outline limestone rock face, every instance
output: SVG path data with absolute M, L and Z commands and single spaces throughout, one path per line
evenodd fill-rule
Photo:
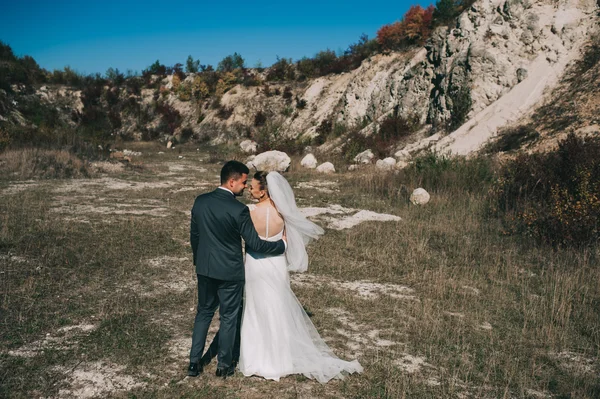
M 357 163 L 362 164 L 366 164 L 371 163 L 374 156 L 373 152 L 371 150 L 367 150 L 362 152 L 355 156 L 354 161 Z
M 430 195 L 425 189 L 421 188 L 416 188 L 413 192 L 410 197 L 410 201 L 415 205 L 424 205 L 428 203 L 430 199 Z
M 274 171 L 283 172 L 287 170 L 290 164 L 291 160 L 289 156 L 285 153 L 280 151 L 269 151 L 259 154 L 253 159 L 246 164 L 251 169 L 255 169 L 259 171 L 268 171 L 266 172 Z
M 313 169 L 317 167 L 317 160 L 313 154 L 307 154 L 301 161 L 301 166 L 305 167 L 306 168 Z
M 241 148 L 243 152 L 252 154 L 256 153 L 257 149 L 257 144 L 255 141 L 249 140 L 245 140 L 240 143 L 240 148 Z
M 396 152 L 394 155 L 397 161 L 408 161 L 411 157 L 411 156 L 410 152 L 404 149 Z
M 393 170 L 396 165 L 396 161 L 393 157 L 389 157 L 382 160 L 377 160 L 376 165 L 377 169 L 386 171 Z
M 328 174 L 335 173 L 335 169 L 334 165 L 330 162 L 325 162 L 317 167 L 316 169 L 318 172 Z

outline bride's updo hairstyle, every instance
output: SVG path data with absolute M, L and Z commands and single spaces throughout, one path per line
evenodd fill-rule
M 267 178 L 268 172 L 262 171 L 258 171 L 254 174 L 253 178 L 259 182 L 260 191 L 261 190 L 265 190 L 268 195 L 268 191 Z

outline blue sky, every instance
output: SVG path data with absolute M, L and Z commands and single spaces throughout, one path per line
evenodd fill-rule
M 308 0 L 284 1 L 170 1 L 54 1 L 4 0 L 0 6 L 0 40 L 10 45 L 17 56 L 30 55 L 43 67 L 50 70 L 68 66 L 82 73 L 103 73 L 111 66 L 124 72 L 129 69 L 140 72 L 158 59 L 165 65 L 184 63 L 189 54 L 202 63 L 216 65 L 225 56 L 238 51 L 246 61 L 246 66 L 253 67 L 259 61 L 265 66 L 272 64 L 278 56 L 296 60 L 328 48 L 336 51 L 346 49 L 349 44 L 356 42 L 363 32 L 374 38 L 378 27 L 399 20 L 412 4 L 431 5 L 423 0 L 378 1 L 380 0 L 333 2 Z

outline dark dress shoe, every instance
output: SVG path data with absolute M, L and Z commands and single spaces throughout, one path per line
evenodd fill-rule
M 235 372 L 235 368 L 233 365 L 227 368 L 217 368 L 215 373 L 217 377 L 221 377 L 224 379 L 228 377 L 233 376 Z
M 201 363 L 199 362 L 197 363 L 190 363 L 188 370 L 188 376 L 193 377 L 197 377 L 203 371 L 203 367 Z

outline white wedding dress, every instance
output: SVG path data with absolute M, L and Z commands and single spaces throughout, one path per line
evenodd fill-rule
M 246 376 L 254 375 L 278 381 L 282 377 L 293 374 L 301 374 L 324 383 L 333 378 L 343 378 L 344 373 L 362 372 L 363 368 L 357 361 L 345 361 L 336 357 L 320 336 L 300 303 L 291 289 L 288 271 L 289 265 L 285 255 L 266 256 L 250 252 L 246 254 L 245 267 L 246 278 L 245 287 L 244 309 L 241 330 L 241 350 L 239 364 L 239 370 Z M 267 226 L 266 237 L 260 237 L 269 241 L 276 241 L 282 238 L 283 230 L 270 237 Z M 290 243 L 288 226 L 288 251 Z M 251 213 L 255 208 L 251 205 Z

